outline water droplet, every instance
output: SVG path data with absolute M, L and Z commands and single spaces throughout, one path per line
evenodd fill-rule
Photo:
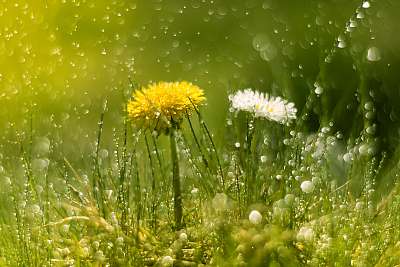
M 375 113 L 373 111 L 369 111 L 365 114 L 365 118 L 371 120 L 375 117 Z
M 317 85 L 314 91 L 316 93 L 314 94 L 321 95 L 322 94 L 324 90 L 321 86 Z
M 108 157 L 109 153 L 107 149 L 101 149 L 99 152 L 99 156 L 104 159 Z
M 367 59 L 372 62 L 380 61 L 381 60 L 381 56 L 380 51 L 377 47 L 370 47 L 367 52 Z
M 302 182 L 300 186 L 302 191 L 305 193 L 309 193 L 313 192 L 314 188 L 315 187 L 313 182 L 308 180 L 303 182 Z
M 267 156 L 263 155 L 260 157 L 261 162 L 264 163 L 267 161 Z
M 338 48 L 345 48 L 346 46 L 346 42 L 344 41 L 339 41 L 338 46 Z
M 265 9 L 271 9 L 271 5 L 270 1 L 266 1 L 262 4 L 262 8 Z
M 253 224 L 257 224 L 261 223 L 262 219 L 262 217 L 261 213 L 256 210 L 253 210 L 249 215 L 249 221 Z
M 347 164 L 348 162 L 349 164 L 350 160 L 351 162 L 353 157 L 351 153 L 347 153 L 343 155 L 343 159 Z
M 32 161 L 32 166 L 33 170 L 40 172 L 40 171 L 44 171 L 49 165 L 49 159 L 45 158 L 43 159 L 36 159 Z
M 353 20 L 351 20 L 349 25 L 352 29 L 353 28 L 357 27 L 358 24 L 357 21 Z
M 364 1 L 366 2 L 363 2 L 362 6 L 365 10 L 366 9 L 370 8 L 370 2 L 369 1 Z
M 368 102 L 364 104 L 364 108 L 367 110 L 369 110 L 369 111 L 373 109 L 374 105 L 373 106 L 373 102 Z
M 266 49 L 268 45 L 269 41 L 270 43 L 268 36 L 265 34 L 257 34 L 253 39 L 253 48 L 258 51 L 262 51 Z
M 373 125 L 368 127 L 367 126 L 366 132 L 371 135 L 375 134 L 376 130 L 376 124 Z
M 330 129 L 330 127 L 323 127 L 321 130 L 321 132 L 325 134 L 328 133 L 329 133 Z
M 270 43 L 268 47 L 264 50 L 260 51 L 260 54 L 261 58 L 265 60 L 265 61 L 269 61 L 273 60 L 276 56 L 277 55 L 277 51 L 276 47 L 272 44 Z

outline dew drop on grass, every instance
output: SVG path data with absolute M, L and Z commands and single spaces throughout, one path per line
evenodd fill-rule
M 288 145 L 290 144 L 290 139 L 285 138 L 283 141 L 283 144 L 287 146 Z
M 367 57 L 368 61 L 375 62 L 380 61 L 381 59 L 381 55 L 380 50 L 376 47 L 373 46 L 373 47 L 368 48 L 367 55 Z
M 358 10 L 357 13 L 356 18 L 361 19 L 363 19 L 365 16 L 362 10 Z
M 351 162 L 352 160 L 352 154 L 350 153 L 345 153 L 343 156 L 343 160 L 347 163 Z
M 322 133 L 326 134 L 330 132 L 330 127 L 323 127 L 321 130 Z
M 262 216 L 260 212 L 256 210 L 252 210 L 249 215 L 249 220 L 251 223 L 257 225 L 255 224 L 260 224 L 262 220 Z
M 277 53 L 277 48 L 271 43 L 270 43 L 267 48 L 261 51 L 260 50 L 260 54 L 261 58 L 265 60 L 266 61 L 270 61 L 274 59 L 276 57 Z
M 315 94 L 320 95 L 322 94 L 324 90 L 323 89 L 322 87 L 318 85 L 317 87 L 316 85 L 315 91 L 314 89 Z
M 377 149 L 375 145 L 371 145 L 370 147 L 369 145 L 368 152 L 367 150 L 368 155 L 373 156 L 377 153 Z
M 369 111 L 365 114 L 365 118 L 370 120 L 374 119 L 375 115 L 375 112 L 371 111 Z
M 338 48 L 345 48 L 347 45 L 345 41 L 343 40 L 344 41 L 339 41 L 338 44 Z
M 295 195 L 291 194 L 287 194 L 284 199 L 285 202 L 287 206 L 291 207 L 293 204 L 295 200 Z
M 99 152 L 99 156 L 104 159 L 108 157 L 109 153 L 107 149 L 101 149 Z
M 364 104 L 364 108 L 369 111 L 372 110 L 373 110 L 374 104 L 373 106 L 373 102 L 368 102 Z
M 362 210 L 364 207 L 364 203 L 360 201 L 356 202 L 355 208 L 358 210 Z
M 270 43 L 268 36 L 264 34 L 257 34 L 253 39 L 253 48 L 257 51 L 261 51 L 265 50 L 268 46 L 269 41 Z
M 314 191 L 314 187 L 315 187 L 313 182 L 308 180 L 303 182 L 302 182 L 300 186 L 302 191 L 305 193 L 310 193 Z
M 372 125 L 366 128 L 366 132 L 371 135 L 374 135 L 376 132 L 376 124 Z
M 362 5 L 363 8 L 366 9 L 370 8 L 370 2 L 368 1 L 364 1 Z
M 12 184 L 11 178 L 7 176 L 5 177 L 4 178 L 5 184 L 9 186 Z
M 349 26 L 349 27 L 354 28 L 358 26 L 358 24 L 356 20 L 351 20 Z
M 261 162 L 264 163 L 267 161 L 267 156 L 263 155 L 260 157 Z
M 194 188 L 191 190 L 191 194 L 195 196 L 196 195 L 198 194 L 199 190 L 198 188 Z
M 48 138 L 46 137 L 41 137 L 36 140 L 36 143 L 34 147 L 34 152 L 39 155 L 46 155 L 48 152 L 49 154 L 50 146 L 50 142 Z
M 37 159 L 34 159 L 32 162 L 32 169 L 35 171 L 40 172 L 46 170 L 49 165 L 49 159 L 45 158 L 41 158 Z

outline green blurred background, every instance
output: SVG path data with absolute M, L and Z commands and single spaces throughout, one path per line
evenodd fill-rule
M 32 127 L 34 136 L 45 136 L 62 143 L 65 150 L 78 151 L 93 143 L 96 135 L 98 118 L 104 101 L 109 100 L 105 126 L 110 133 L 113 127 L 120 127 L 125 101 L 130 92 L 130 80 L 143 85 L 153 81 L 189 80 L 205 89 L 209 104 L 203 110 L 210 127 L 219 139 L 224 138 L 223 126 L 228 108 L 227 95 L 230 90 L 251 87 L 285 97 L 296 103 L 306 131 L 313 131 L 330 121 L 335 121 L 335 128 L 350 136 L 354 128 L 362 128 L 363 115 L 359 109 L 359 102 L 374 101 L 380 133 L 387 147 L 395 147 L 399 136 L 400 64 L 400 37 L 398 33 L 400 0 L 363 1 L 349 0 L 180 0 L 17 0 L 3 0 L 0 4 L 0 124 L 3 148 L 29 135 Z M 323 93 L 319 95 L 317 88 L 323 88 Z

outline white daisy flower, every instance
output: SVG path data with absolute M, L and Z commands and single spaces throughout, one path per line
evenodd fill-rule
M 288 101 L 279 97 L 270 97 L 266 94 L 256 91 L 249 89 L 244 89 L 246 90 L 239 91 L 234 94 L 229 95 L 229 99 L 231 103 L 232 108 L 237 111 L 244 111 L 252 113 L 256 117 L 265 118 L 272 121 L 275 121 L 282 124 L 287 124 L 296 118 L 297 109 L 295 107 L 294 103 Z
M 253 109 L 254 116 L 257 117 L 263 118 L 267 118 L 266 114 L 267 116 L 266 110 L 269 102 L 269 98 L 267 94 L 265 94 L 257 100 Z
M 268 101 L 268 102 L 264 108 L 264 116 L 269 119 L 277 122 L 282 124 L 286 124 L 290 122 L 295 119 L 296 119 L 296 114 L 297 110 L 292 102 L 288 102 L 288 101 L 283 99 L 280 97 L 271 97 Z
M 256 106 L 262 104 L 265 97 L 262 93 L 255 91 L 250 90 L 252 89 L 244 89 L 246 90 L 239 91 L 234 94 L 229 95 L 229 100 L 231 101 L 231 105 L 234 110 L 239 111 L 245 111 L 253 113 L 255 110 Z

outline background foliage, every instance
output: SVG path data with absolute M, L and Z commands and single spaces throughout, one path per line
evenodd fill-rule
M 54 124 L 79 128 L 96 128 L 93 118 L 97 117 L 105 98 L 112 103 L 109 117 L 119 118 L 123 90 L 129 88 L 129 79 L 142 84 L 159 80 L 190 80 L 204 88 L 209 98 L 208 114 L 213 114 L 211 124 L 218 125 L 224 120 L 225 102 L 220 100 L 226 97 L 228 89 L 250 87 L 281 94 L 294 101 L 301 110 L 310 94 L 314 92 L 314 83 L 318 80 L 324 89 L 322 110 L 308 112 L 311 130 L 315 130 L 319 123 L 334 118 L 338 129 L 349 133 L 359 119 L 354 99 L 362 95 L 360 86 L 375 93 L 378 110 L 378 121 L 386 127 L 380 134 L 396 140 L 397 134 L 399 87 L 399 38 L 396 31 L 399 2 L 392 0 L 369 2 L 370 8 L 362 8 L 362 1 L 331 0 L 327 1 L 256 1 L 199 1 L 116 1 L 57 1 L 2 1 L 1 6 L 1 39 L 0 43 L 1 65 L 1 120 L 5 141 L 15 132 L 8 127 L 8 122 L 16 122 L 19 129 L 23 128 L 22 123 L 32 115 L 36 130 L 43 129 L 45 135 Z M 366 57 L 369 47 L 376 47 L 381 58 L 378 62 L 369 62 Z M 79 129 L 73 138 L 70 133 L 65 137 L 78 142 Z M 361 85 L 361 78 L 365 77 L 365 86 Z

